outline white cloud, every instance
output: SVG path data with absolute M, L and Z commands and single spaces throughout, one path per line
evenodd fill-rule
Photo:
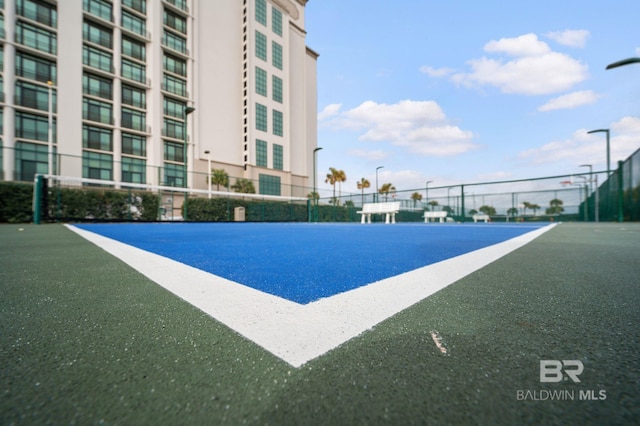
M 552 99 L 545 104 L 539 107 L 538 111 L 544 112 L 561 109 L 572 109 L 581 106 L 595 103 L 599 97 L 596 93 L 590 90 L 585 91 L 579 91 L 571 93 Z
M 547 44 L 539 40 L 535 34 L 528 34 L 514 38 L 505 38 L 487 43 L 484 50 L 490 53 L 505 53 L 513 59 L 493 59 L 485 57 L 474 59 L 468 62 L 472 69 L 471 73 L 456 73 L 451 78 L 455 83 L 471 87 L 478 85 L 490 85 L 498 88 L 504 93 L 532 95 L 540 95 L 560 92 L 568 90 L 576 84 L 583 81 L 587 78 L 587 67 L 578 61 L 565 54 L 552 51 Z
M 549 38 L 555 41 L 560 44 L 572 47 L 581 48 L 585 47 L 586 41 L 590 34 L 588 30 L 567 30 L 563 31 L 550 32 L 545 35 Z
M 435 78 L 443 77 L 447 76 L 453 73 L 455 71 L 453 69 L 445 67 L 441 68 L 434 68 L 430 66 L 422 66 L 419 71 L 430 76 L 431 77 L 437 77 Z
M 521 57 L 522 56 L 541 56 L 550 52 L 551 50 L 547 44 L 539 40 L 535 34 L 530 33 L 514 38 L 503 38 L 497 41 L 493 40 L 484 45 L 484 49 L 486 52 L 493 53 L 505 53 L 511 56 Z
M 472 132 L 463 130 L 447 122 L 445 114 L 437 103 L 433 101 L 420 101 L 404 100 L 394 104 L 379 104 L 373 101 L 367 101 L 355 108 L 341 113 L 332 119 L 330 124 L 337 128 L 345 128 L 363 132 L 359 137 L 360 141 L 379 142 L 388 142 L 393 145 L 405 148 L 412 153 L 422 155 L 444 156 L 457 155 L 474 149 L 478 146 L 472 142 L 473 136 Z
M 329 104 L 319 113 L 318 114 L 318 120 L 320 121 L 325 120 L 328 118 L 336 116 L 339 112 L 339 111 L 342 106 L 342 104 Z
M 521 152 L 518 156 L 519 159 L 537 165 L 555 163 L 561 163 L 570 168 L 574 168 L 581 164 L 592 164 L 595 170 L 604 170 L 606 166 L 606 146 L 604 133 L 588 134 L 588 129 L 579 129 L 571 137 L 565 140 L 551 142 L 540 147 Z M 610 124 L 611 168 L 615 168 L 617 160 L 623 160 L 640 147 L 640 117 L 624 117 L 620 121 Z

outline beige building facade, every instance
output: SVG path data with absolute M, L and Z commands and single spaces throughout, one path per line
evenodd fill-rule
M 0 39 L 2 46 L 2 154 L 0 175 L 4 180 L 30 181 L 36 173 L 48 174 L 50 166 L 57 175 L 112 181 L 207 189 L 207 168 L 222 169 L 230 176 L 230 185 L 241 177 L 252 182 L 258 194 L 306 196 L 312 184 L 314 149 L 317 145 L 317 54 L 307 46 L 304 17 L 307 0 L 0 0 L 2 16 Z

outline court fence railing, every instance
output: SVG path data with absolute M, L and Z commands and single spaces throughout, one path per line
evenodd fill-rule
M 0 182 L 3 192 L 4 213 L 0 210 L 0 221 L 68 221 L 91 220 L 151 221 L 160 220 L 237 221 L 242 217 L 247 221 L 356 222 L 362 218 L 359 212 L 365 203 L 395 201 L 401 203 L 400 211 L 396 217 L 398 222 L 421 222 L 425 211 L 445 211 L 452 220 L 459 222 L 472 221 L 475 213 L 486 213 L 494 222 L 539 221 L 606 221 L 611 222 L 640 221 L 640 149 L 610 171 L 595 171 L 526 179 L 471 183 L 437 186 L 432 183 L 420 188 L 395 190 L 391 185 L 389 191 L 383 193 L 370 189 L 358 192 L 346 192 L 338 185 L 336 193 L 330 189 L 279 186 L 266 194 L 256 193 L 255 186 L 242 187 L 242 178 L 230 178 L 223 186 L 212 185 L 212 191 L 168 185 L 154 186 L 142 183 L 85 179 L 82 183 L 59 180 L 45 188 L 40 188 L 39 197 L 34 197 L 29 206 L 23 205 L 26 201 L 18 186 L 36 185 L 32 182 Z M 384 217 L 374 216 L 373 221 L 382 221 Z M 42 177 L 42 186 L 50 181 Z M 33 209 L 39 199 L 38 209 Z

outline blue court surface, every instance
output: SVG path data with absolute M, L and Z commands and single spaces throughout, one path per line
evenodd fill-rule
M 82 224 L 77 227 L 174 260 L 227 279 L 294 302 L 305 304 L 328 297 L 508 240 L 542 227 L 548 224 L 397 224 L 393 225 L 266 223 L 154 223 L 150 224 Z

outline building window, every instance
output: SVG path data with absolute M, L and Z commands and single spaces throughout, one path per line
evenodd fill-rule
M 139 35 L 146 37 L 146 23 L 145 19 L 143 19 L 128 12 L 124 10 L 122 12 L 122 27 L 127 30 Z
M 122 69 L 121 73 L 123 78 L 125 78 L 139 82 L 144 83 L 146 82 L 146 69 L 144 65 L 122 58 Z
M 16 143 L 15 162 L 15 175 L 17 180 L 22 181 L 33 181 L 35 174 L 44 174 L 48 173 L 48 146 L 44 145 L 21 142 Z M 54 161 L 55 163 L 57 156 L 54 155 Z M 54 163 L 54 172 L 56 169 L 56 164 Z
M 19 20 L 16 27 L 16 42 L 40 51 L 55 55 L 57 52 L 57 39 L 55 34 L 51 32 Z
M 111 100 L 113 99 L 112 92 L 113 85 L 112 80 L 98 76 L 88 73 L 83 73 L 83 94 L 90 95 L 106 99 Z
M 184 162 L 184 144 L 166 141 L 164 143 L 164 161 Z
M 147 156 L 146 155 L 146 137 L 127 133 L 122 132 L 122 153 L 132 155 L 143 157 Z
M 56 82 L 56 63 L 40 58 L 35 57 L 25 53 L 17 52 L 16 55 L 16 75 L 43 82 L 51 81 Z
M 184 10 L 182 11 L 187 11 L 187 0 L 167 0 L 168 2 L 169 3 L 173 5 L 179 9 Z
M 18 138 L 48 142 L 48 117 L 30 114 L 18 111 L 15 112 L 15 136 Z M 53 128 L 53 141 L 57 141 L 56 128 L 56 120 L 54 117 Z
M 186 77 L 187 73 L 186 61 L 182 59 L 177 58 L 173 56 L 165 54 L 163 58 L 164 69 L 174 74 L 178 74 L 178 75 Z
M 175 164 L 165 163 L 164 166 L 164 180 L 166 186 L 181 187 L 185 187 L 185 173 L 184 166 Z
M 257 22 L 261 23 L 262 25 L 267 26 L 267 4 L 266 0 L 256 0 L 256 8 L 255 12 L 256 16 L 255 17 Z
M 106 154 L 87 151 L 83 151 L 83 177 L 87 178 L 105 180 L 111 181 L 113 177 L 113 158 L 111 154 Z
M 133 58 L 142 61 L 146 61 L 146 46 L 145 44 L 123 36 L 122 41 L 122 54 Z
M 15 96 L 16 104 L 26 107 L 43 111 L 48 111 L 49 91 L 48 87 L 30 83 L 19 80 L 16 81 Z M 55 109 L 56 103 L 56 95 L 55 90 L 52 90 L 52 104 Z
M 281 70 L 283 69 L 283 56 L 282 51 L 283 53 L 282 46 L 278 43 L 274 41 L 272 43 L 273 63 L 272 65 L 277 68 Z
M 267 118 L 267 107 L 263 105 L 256 103 L 256 129 L 266 132 L 268 131 Z
M 164 31 L 162 40 L 162 44 L 167 47 L 180 53 L 187 54 L 186 42 L 185 38 L 181 37 L 169 31 Z
M 39 2 L 32 0 L 18 0 L 16 4 L 16 12 L 20 15 L 32 20 L 54 28 L 57 26 L 57 12 L 54 6 L 48 4 L 43 2 Z
M 109 103 L 103 102 L 96 100 L 87 98 L 83 98 L 83 119 L 102 123 L 107 124 L 113 124 L 113 106 Z
M 263 96 L 267 97 L 267 72 L 259 67 L 256 67 L 256 93 Z
M 96 48 L 90 46 L 84 45 L 83 48 L 83 64 L 91 67 L 99 69 L 106 72 L 113 73 L 113 62 L 111 54 Z
M 122 182 L 139 183 L 146 183 L 146 161 L 142 159 L 133 158 L 127 157 L 122 157 Z
M 259 176 L 259 193 L 265 195 L 281 195 L 281 181 L 280 177 L 261 174 Z
M 267 62 L 267 40 L 266 36 L 258 31 L 255 32 L 256 42 L 256 48 L 255 53 L 257 57 Z
M 112 130 L 93 126 L 83 125 L 83 147 L 85 148 L 104 151 L 113 151 L 112 134 Z
M 279 170 L 283 170 L 283 146 L 278 144 L 273 144 L 273 168 Z
M 163 121 L 163 136 L 170 137 L 176 139 L 184 140 L 185 136 L 185 129 L 184 122 L 174 120 L 166 118 Z
M 146 90 L 130 86 L 123 84 L 122 87 L 122 103 L 128 105 L 140 108 L 146 108 Z
M 112 39 L 113 41 L 112 30 L 99 25 L 91 21 L 83 21 L 83 40 L 89 42 L 102 46 L 111 50 L 113 46 Z
M 268 167 L 268 163 L 267 142 L 265 141 L 257 139 L 256 142 L 256 166 L 263 167 Z
M 186 104 L 183 102 L 177 101 L 167 97 L 163 98 L 163 109 L 164 115 L 170 116 L 179 119 L 185 119 L 185 114 Z
M 142 14 L 146 14 L 146 0 L 123 0 L 122 4 Z
M 274 75 L 272 77 L 272 82 L 273 100 L 277 102 L 282 103 L 283 101 L 283 83 L 282 79 Z
M 163 90 L 174 94 L 179 96 L 186 97 L 187 95 L 186 85 L 186 81 L 177 77 L 172 76 L 164 73 L 163 80 Z
M 83 10 L 91 14 L 107 21 L 113 22 L 112 11 L 112 7 L 111 3 L 104 0 L 83 0 Z
M 282 36 L 282 14 L 279 10 L 274 7 L 272 7 L 272 29 L 274 33 L 280 36 Z
M 273 110 L 273 134 L 279 136 L 283 136 L 283 113 L 279 111 L 275 110 Z
M 165 10 L 164 13 L 164 25 L 165 25 L 183 34 L 187 35 L 187 26 L 186 19 L 173 13 L 169 11 Z
M 143 112 L 123 107 L 121 113 L 121 126 L 127 128 L 139 131 L 146 131 L 146 116 L 145 112 Z

